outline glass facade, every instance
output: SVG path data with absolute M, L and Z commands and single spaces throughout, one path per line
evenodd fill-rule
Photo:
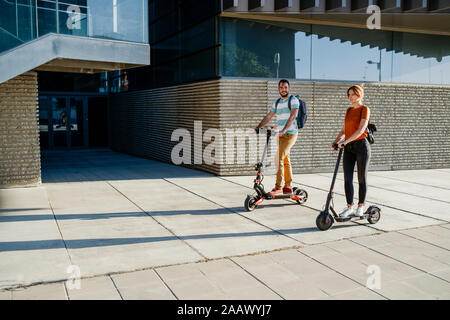
M 149 41 L 151 49 L 151 66 L 109 73 L 109 86 L 112 93 L 147 89 L 167 86 L 219 77 L 217 69 L 219 44 L 217 34 L 217 19 L 216 15 L 220 12 L 221 4 L 219 0 L 200 1 L 196 0 L 180 0 L 176 1 L 156 0 L 149 0 Z
M 330 26 L 247 20 L 221 17 L 220 22 L 220 75 L 226 77 L 287 78 L 291 79 L 372 82 L 393 82 L 435 84 L 450 84 L 450 38 L 446 36 L 406 33 Z
M 148 0 L 0 0 L 0 52 L 13 48 L 21 44 L 49 33 L 55 33 L 126 41 L 142 43 L 148 43 Z
M 38 71 L 38 84 L 40 92 L 79 92 L 102 93 L 107 93 L 107 74 L 106 72 L 94 74 L 68 73 L 58 72 L 50 72 Z

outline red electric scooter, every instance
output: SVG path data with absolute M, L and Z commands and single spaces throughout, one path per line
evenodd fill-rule
M 267 127 L 262 129 L 255 129 L 256 133 L 258 134 L 266 132 L 266 142 L 262 156 L 261 161 L 257 163 L 255 167 L 255 171 L 257 171 L 257 175 L 254 181 L 254 185 L 253 187 L 256 192 L 256 195 L 248 195 L 244 202 L 244 206 L 247 211 L 252 211 L 265 200 L 286 199 L 291 199 L 295 201 L 299 204 L 303 204 L 307 201 L 308 197 L 308 193 L 304 190 L 294 187 L 292 194 L 281 194 L 273 195 L 265 191 L 262 182 L 264 178 L 262 171 L 270 139 L 273 133 L 277 134 L 273 127 Z

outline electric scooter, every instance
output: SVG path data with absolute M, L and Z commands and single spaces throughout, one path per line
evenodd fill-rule
M 295 201 L 299 204 L 302 204 L 306 202 L 308 198 L 308 193 L 304 190 L 294 187 L 292 194 L 281 194 L 273 195 L 265 191 L 262 182 L 264 178 L 262 171 L 264 164 L 264 160 L 266 156 L 267 150 L 272 133 L 277 133 L 272 127 L 267 127 L 263 129 L 255 129 L 256 133 L 259 134 L 262 132 L 266 131 L 266 142 L 262 156 L 261 161 L 255 165 L 255 170 L 257 173 L 254 183 L 253 189 L 256 191 L 256 195 L 248 195 L 244 202 L 244 206 L 247 211 L 252 211 L 265 200 L 286 199 L 290 198 Z
M 328 194 L 326 205 L 324 210 L 320 212 L 316 219 L 316 224 L 319 229 L 323 231 L 329 230 L 335 221 L 340 223 L 343 222 L 362 220 L 367 219 L 370 224 L 375 224 L 380 220 L 381 216 L 381 209 L 373 205 L 368 208 L 365 213 L 361 216 L 350 215 L 344 218 L 339 216 L 335 211 L 332 204 L 334 195 L 334 191 L 333 191 L 339 167 L 340 162 L 344 148 L 338 148 L 338 144 L 334 143 L 333 145 L 334 151 L 339 149 L 339 153 L 334 173 L 330 190 Z

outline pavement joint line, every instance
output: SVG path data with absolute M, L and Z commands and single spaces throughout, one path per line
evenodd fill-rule
M 51 203 L 48 193 L 47 189 L 45 189 L 45 192 L 47 199 L 48 202 L 53 215 L 54 220 L 61 238 L 61 240 L 63 243 L 67 254 L 71 265 L 74 265 L 69 251 L 66 243 L 63 236 L 62 232 L 55 214 L 54 209 Z
M 111 274 L 109 274 L 107 275 L 112 282 L 119 295 L 121 299 L 121 300 L 125 300 L 124 299 L 121 293 L 114 280 L 111 276 Z
M 361 286 L 364 288 L 366 288 L 371 291 L 378 295 L 387 300 L 392 300 L 380 293 L 372 289 L 371 289 L 355 280 L 351 278 L 345 274 L 329 266 L 301 251 L 297 250 L 299 253 L 320 264 L 328 269 L 329 269 L 338 274 L 352 281 L 360 286 Z
M 68 289 L 66 284 L 67 282 L 65 281 L 63 282 L 64 290 L 67 300 L 71 300 L 69 294 Z
M 260 279 L 254 275 L 249 271 L 242 267 L 241 265 L 231 258 L 226 258 L 235 264 L 245 272 L 255 279 L 256 280 L 266 287 L 271 291 L 281 298 L 282 300 L 286 300 L 286 298 L 285 298 L 269 286 Z
M 176 183 L 169 181 L 164 178 L 162 179 L 180 188 L 193 194 L 210 202 L 218 206 L 227 210 L 228 211 L 238 215 L 243 218 L 244 218 L 272 231 L 273 232 L 293 240 L 302 244 L 306 244 L 301 241 L 283 233 L 270 227 L 263 224 L 244 215 L 240 214 L 240 213 L 222 205 L 214 201 L 196 193 L 190 190 L 176 184 Z
M 437 188 L 446 190 L 450 190 L 450 188 L 448 188 L 440 186 L 435 186 L 433 185 L 416 182 L 412 182 L 410 181 L 397 178 L 381 176 L 382 175 L 373 174 L 371 173 L 372 175 L 383 178 L 400 181 L 404 182 L 413 183 L 419 185 L 420 185 Z
M 379 189 L 407 195 L 415 197 L 417 197 L 429 200 L 450 204 L 450 201 L 447 201 L 439 199 L 432 198 L 424 196 L 420 196 L 406 192 L 396 190 L 383 187 L 379 186 L 372 186 L 369 188 L 375 188 Z M 324 177 L 329 177 L 324 174 L 320 174 L 320 173 L 316 175 L 318 175 Z M 337 177 L 337 180 L 344 181 L 344 179 L 340 178 Z M 414 184 L 415 183 L 409 182 L 410 184 Z M 354 185 L 357 185 L 355 182 Z
M 419 268 L 401 260 L 388 255 L 384 253 L 364 245 L 356 242 L 351 239 L 349 239 L 349 241 L 375 252 L 384 256 L 388 258 L 408 266 L 422 272 L 427 274 L 440 280 L 450 283 L 450 281 L 442 278 L 436 275 L 425 270 L 423 270 Z M 397 233 L 399 232 L 394 232 Z
M 208 260 L 208 258 L 201 253 L 201 252 L 177 235 L 170 229 L 165 226 L 161 223 L 154 217 L 148 212 L 142 208 L 119 190 L 115 187 L 108 181 L 105 182 L 112 187 L 115 190 L 129 201 L 145 214 L 150 217 L 157 223 L 162 227 L 168 231 L 175 237 L 180 241 L 181 241 L 185 244 L 195 252 L 201 257 L 206 260 Z
M 379 206 L 388 208 L 396 210 L 415 215 L 427 218 L 446 223 L 449 223 L 449 221 L 440 219 L 438 218 L 432 217 L 422 214 L 391 206 L 372 201 L 368 201 L 368 202 Z M 298 184 L 304 186 L 328 193 L 329 191 L 316 187 L 294 181 L 293 182 Z M 336 194 L 345 197 L 345 195 L 341 193 L 335 192 L 334 193 Z
M 170 287 L 161 276 L 157 271 L 158 270 L 154 269 L 153 270 L 164 285 L 171 293 L 176 299 L 177 300 L 181 300 L 178 297 Z
M 436 247 L 447 251 L 450 251 L 450 250 L 444 247 L 438 245 L 431 242 L 426 241 L 422 239 L 414 237 L 415 236 L 413 236 L 400 231 L 407 231 L 405 230 L 399 230 L 395 232 L 397 232 L 403 235 L 414 239 Z M 421 228 L 411 228 L 406 230 L 412 230 L 419 229 Z M 445 229 L 444 227 L 443 229 Z

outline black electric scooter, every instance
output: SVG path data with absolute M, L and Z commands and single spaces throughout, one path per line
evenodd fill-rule
M 244 206 L 247 211 L 252 211 L 265 200 L 286 199 L 290 198 L 300 204 L 306 203 L 308 196 L 307 191 L 294 187 L 292 194 L 281 194 L 273 195 L 265 191 L 262 182 L 264 178 L 262 171 L 267 150 L 272 133 L 276 133 L 274 129 L 269 127 L 262 129 L 255 129 L 257 134 L 266 131 L 266 142 L 262 156 L 261 161 L 257 163 L 255 167 L 255 171 L 257 171 L 257 175 L 254 181 L 254 185 L 253 187 L 256 192 L 256 195 L 248 195 L 244 202 Z
M 381 209 L 373 205 L 368 208 L 365 213 L 361 217 L 353 215 L 350 215 L 344 218 L 339 216 L 335 211 L 332 205 L 334 195 L 334 191 L 333 191 L 339 166 L 343 151 L 343 148 L 339 149 L 337 144 L 335 142 L 333 145 L 334 150 L 339 150 L 339 153 L 334 173 L 330 190 L 328 194 L 326 205 L 324 210 L 320 212 L 316 219 L 316 224 L 319 229 L 323 231 L 330 229 L 334 222 L 344 222 L 360 220 L 367 219 L 370 224 L 375 224 L 380 220 L 381 216 Z M 332 214 L 329 214 L 331 210 Z

